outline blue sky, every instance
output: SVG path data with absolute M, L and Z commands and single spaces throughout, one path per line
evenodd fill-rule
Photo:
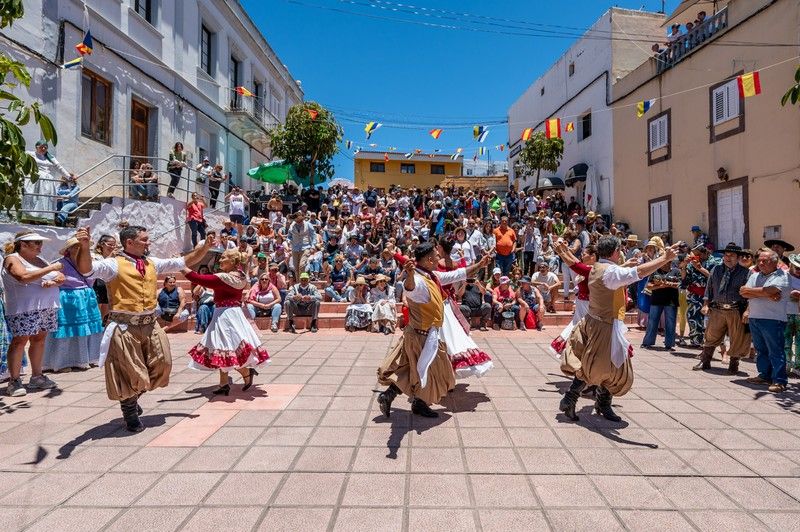
M 575 37 L 541 37 L 545 32 L 583 33 L 577 30 L 552 27 L 587 28 L 611 6 L 658 11 L 662 0 L 616 0 L 612 5 L 599 0 L 572 0 L 568 2 L 548 2 L 537 0 L 270 0 L 241 0 L 246 10 L 296 79 L 301 80 L 306 99 L 316 101 L 333 110 L 345 131 L 345 137 L 366 149 L 384 150 L 393 145 L 400 152 L 440 148 L 448 152 L 461 145 L 469 158 L 475 151 L 471 130 L 448 128 L 447 124 L 476 124 L 505 118 L 507 110 L 520 94 L 564 52 Z M 353 179 L 352 152 L 335 157 L 337 177 Z M 489 147 L 506 141 L 506 127 L 494 126 L 485 143 Z M 362 128 L 369 119 L 387 123 L 367 142 Z M 438 126 L 446 129 L 438 142 L 428 135 L 428 130 Z M 679 0 L 666 0 L 667 14 L 679 4 Z M 515 35 L 540 30 L 537 36 Z M 383 2 L 384 9 L 367 6 Z M 369 148 L 369 142 L 379 143 L 379 148 Z M 402 124 L 404 128 L 390 127 L 388 123 Z M 397 19 L 416 21 L 407 24 Z M 451 29 L 432 25 L 459 27 Z

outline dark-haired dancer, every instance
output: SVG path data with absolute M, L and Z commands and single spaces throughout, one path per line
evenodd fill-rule
M 157 322 L 155 312 L 157 305 L 157 279 L 159 274 L 179 272 L 200 262 L 214 243 L 210 239 L 181 258 L 168 259 L 146 258 L 150 245 L 147 229 L 140 226 L 128 226 L 119 233 L 119 240 L 124 252 L 119 256 L 92 261 L 90 249 L 90 237 L 88 228 L 80 228 L 76 234 L 81 246 L 76 261 L 79 273 L 105 281 L 109 297 L 110 311 L 107 317 L 108 323 L 101 342 L 99 365 L 104 368 L 108 399 L 119 401 L 127 429 L 133 432 L 141 432 L 144 428 L 139 418 L 141 411 L 137 400 L 143 392 L 168 385 L 172 363 L 169 340 Z
M 617 422 L 621 421 L 611 407 L 611 396 L 622 396 L 630 390 L 634 377 L 631 363 L 632 347 L 625 338 L 625 287 L 656 271 L 660 266 L 673 260 L 677 253 L 677 245 L 667 248 L 664 254 L 648 262 L 635 267 L 619 266 L 621 242 L 615 237 L 601 237 L 596 246 L 598 260 L 589 274 L 589 304 L 587 313 L 572 331 L 562 360 L 561 371 L 575 379 L 560 404 L 561 411 L 572 420 L 578 420 L 575 410 L 578 397 L 586 384 L 597 386 L 595 410 L 606 419 Z
M 440 338 L 445 312 L 441 286 L 465 280 L 468 274 L 487 265 L 488 257 L 467 268 L 460 268 L 451 272 L 433 273 L 439 261 L 436 242 L 426 242 L 415 248 L 415 260 L 409 260 L 402 266 L 406 275 L 404 287 L 409 309 L 410 320 L 403 332 L 403 337 L 391 350 L 377 370 L 378 382 L 390 387 L 379 395 L 378 400 L 382 413 L 388 417 L 392 402 L 400 392 L 413 398 L 412 413 L 426 417 L 438 417 L 438 413 L 432 410 L 429 405 L 440 401 L 455 385 L 455 375 L 444 344 Z

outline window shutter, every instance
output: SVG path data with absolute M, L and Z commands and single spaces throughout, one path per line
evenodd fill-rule
M 728 110 L 727 119 L 732 119 L 739 116 L 739 99 L 738 82 L 733 80 L 724 86 L 726 87 Z
M 714 121 L 713 119 L 714 125 L 724 122 L 726 118 L 725 100 L 726 92 L 725 86 L 715 89 L 713 90 Z
M 651 153 L 656 150 L 658 146 L 658 121 L 652 121 L 649 125 L 649 147 Z
M 661 201 L 650 204 L 650 233 L 664 233 L 669 231 L 669 220 L 668 201 L 666 200 Z
M 667 132 L 668 124 L 668 116 L 664 115 L 650 122 L 649 127 L 649 145 L 650 153 L 660 148 L 667 146 L 668 142 Z
M 658 120 L 659 138 L 659 143 L 660 147 L 667 146 L 668 142 L 667 133 L 667 126 L 668 118 L 669 117 L 665 116 Z

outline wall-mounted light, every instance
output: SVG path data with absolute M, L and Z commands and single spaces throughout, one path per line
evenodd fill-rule
M 720 181 L 722 181 L 726 182 L 729 180 L 729 176 L 725 168 L 724 167 L 720 167 L 717 171 L 717 176 Z

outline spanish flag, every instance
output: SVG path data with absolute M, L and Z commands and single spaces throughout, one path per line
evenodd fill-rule
M 545 124 L 545 134 L 548 139 L 553 138 L 561 138 L 561 130 L 560 119 L 556 118 L 557 119 L 548 119 Z
M 534 129 L 532 128 L 527 128 L 522 131 L 521 139 L 522 141 L 526 141 L 530 139 L 533 133 Z
M 574 122 L 569 122 L 566 124 L 565 131 L 568 132 L 573 132 L 574 130 Z
M 63 64 L 61 68 L 64 69 L 68 69 L 78 67 L 82 65 L 83 57 L 79 57 L 74 59 Z
M 75 45 L 75 48 L 81 56 L 91 54 L 93 50 L 93 42 L 92 37 L 90 31 L 87 31 L 82 42 Z
M 372 133 L 373 133 L 379 128 L 383 125 L 383 124 L 372 121 L 374 122 L 368 122 L 365 126 L 364 130 L 366 134 L 366 138 L 368 139 L 370 138 Z
M 316 117 L 317 119 L 319 113 L 317 110 L 313 109 L 306 109 L 307 112 L 312 120 L 316 120 Z
M 429 131 L 429 133 L 434 139 L 438 139 L 441 135 L 443 131 L 443 129 L 433 129 Z
M 246 88 L 242 86 L 238 86 L 233 90 L 240 95 L 247 97 L 253 97 L 255 93 L 253 93 Z
M 761 93 L 760 76 L 758 71 L 753 71 L 755 72 L 746 73 L 738 77 L 738 86 L 740 95 L 745 98 L 757 95 Z

